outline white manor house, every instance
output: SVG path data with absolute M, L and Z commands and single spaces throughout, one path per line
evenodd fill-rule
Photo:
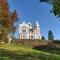
M 35 26 L 32 26 L 31 23 L 26 23 L 25 21 L 21 24 L 19 24 L 19 39 L 41 39 L 40 29 L 39 22 L 38 24 L 37 20 Z

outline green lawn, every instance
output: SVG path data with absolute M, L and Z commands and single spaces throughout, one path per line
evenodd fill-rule
M 21 45 L 23 44 L 18 45 L 12 44 L 5 44 L 1 45 L 0 43 L 0 60 L 60 60 L 60 55 L 56 54 L 49 53 L 41 51 L 39 51 L 32 49 L 32 47 L 31 46 Z

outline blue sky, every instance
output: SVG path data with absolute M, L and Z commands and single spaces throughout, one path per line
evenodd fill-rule
M 48 31 L 51 30 L 52 30 L 52 31 L 54 35 L 55 40 L 56 39 L 60 39 L 60 27 L 59 29 L 60 25 L 60 22 L 57 20 L 59 20 L 56 16 L 55 17 L 53 13 L 50 13 L 50 11 L 52 8 L 52 6 L 45 3 L 39 3 L 39 0 L 9 0 L 10 9 L 12 12 L 16 9 L 19 20 L 16 24 L 16 31 L 14 36 L 17 38 L 19 37 L 18 28 L 20 23 L 22 23 L 24 21 L 33 23 L 31 24 L 34 25 L 36 20 L 39 22 L 41 31 L 41 35 L 45 37 L 47 40 L 48 35 Z

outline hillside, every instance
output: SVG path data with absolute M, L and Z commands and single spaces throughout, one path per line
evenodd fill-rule
M 0 60 L 60 60 L 60 55 L 56 54 L 49 53 L 41 51 L 34 50 L 31 46 L 24 45 L 20 44 L 21 45 L 11 44 L 3 44 L 1 45 L 0 43 Z

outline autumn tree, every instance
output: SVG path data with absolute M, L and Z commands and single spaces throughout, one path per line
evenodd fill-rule
M 52 5 L 52 9 L 51 12 L 53 12 L 55 16 L 60 17 L 60 0 L 38 0 L 41 2 L 45 2 Z
M 13 32 L 15 32 L 15 28 L 14 23 L 15 22 L 18 20 L 16 12 L 16 10 L 13 12 L 10 11 L 9 8 L 8 0 L 0 0 L 0 36 L 1 34 L 0 38 L 2 38 L 0 40 L 4 39 L 2 40 L 6 39 L 4 37 L 3 39 L 4 33 L 6 38 L 7 38 L 7 35 Z

